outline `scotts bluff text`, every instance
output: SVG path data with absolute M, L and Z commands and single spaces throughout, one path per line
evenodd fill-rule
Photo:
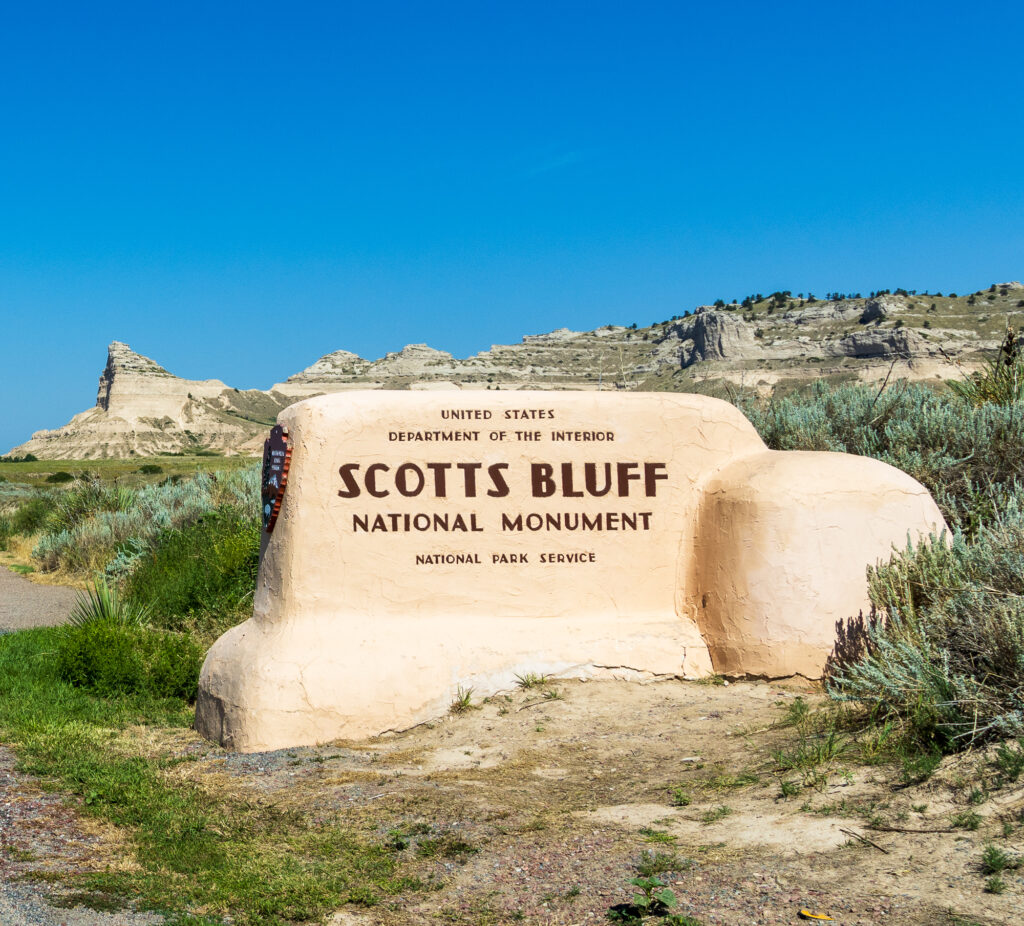
M 356 463 L 343 464 L 338 468 L 343 485 L 337 494 L 343 499 L 355 499 L 364 493 L 375 498 L 388 498 L 394 490 L 399 496 L 447 498 L 452 494 L 475 499 L 481 492 L 492 498 L 505 498 L 511 493 L 507 476 L 510 464 L 454 463 L 435 462 L 420 464 L 406 462 L 393 467 L 381 462 L 366 466 Z M 659 482 L 668 479 L 666 464 L 647 462 L 588 463 L 532 463 L 529 468 L 531 495 L 536 498 L 562 497 L 573 498 L 613 496 L 624 498 L 634 494 L 651 498 L 656 497 Z

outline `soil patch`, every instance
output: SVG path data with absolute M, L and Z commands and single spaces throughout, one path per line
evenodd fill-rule
M 797 924 L 802 909 L 829 915 L 838 924 L 993 926 L 1017 921 L 1024 884 L 1021 870 L 1004 872 L 1005 893 L 987 893 L 979 859 L 986 844 L 994 842 L 1011 854 L 1024 852 L 1024 782 L 978 795 L 979 755 L 951 759 L 925 784 L 905 787 L 891 768 L 844 765 L 843 756 L 803 773 L 780 771 L 776 753 L 794 748 L 795 731 L 777 725 L 797 696 L 813 702 L 821 697 L 808 683 L 745 682 L 719 686 L 672 680 L 647 683 L 619 681 L 550 681 L 540 687 L 501 694 L 472 709 L 397 735 L 251 755 L 229 754 L 191 734 L 139 737 L 149 748 L 191 758 L 166 772 L 210 791 L 296 813 L 312 824 L 335 821 L 391 847 L 421 886 L 370 908 L 351 907 L 337 913 L 336 924 L 578 924 L 606 922 L 608 908 L 631 900 L 629 880 L 640 871 L 657 873 L 679 898 L 679 910 L 704 924 Z M 76 850 L 52 839 L 27 847 L 26 869 L 74 859 Z M 131 852 L 114 833 L 99 833 L 97 852 L 108 858 Z M 977 813 L 976 831 L 954 826 L 956 816 Z M 74 831 L 47 811 L 41 815 L 59 831 Z

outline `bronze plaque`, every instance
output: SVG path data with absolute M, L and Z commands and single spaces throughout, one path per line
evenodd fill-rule
M 263 529 L 268 533 L 272 532 L 279 513 L 286 486 L 292 451 L 287 429 L 280 425 L 275 425 L 265 443 L 262 473 L 261 496 Z

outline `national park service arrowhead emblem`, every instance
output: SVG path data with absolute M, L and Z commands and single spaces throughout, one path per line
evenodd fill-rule
M 264 530 L 269 534 L 273 531 L 280 509 L 286 486 L 292 451 L 287 429 L 280 425 L 275 425 L 265 443 L 262 472 L 261 489 L 262 521 Z

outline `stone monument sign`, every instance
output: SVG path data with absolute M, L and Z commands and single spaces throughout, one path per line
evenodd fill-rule
M 732 405 L 705 397 L 679 394 L 546 392 L 372 392 L 320 396 L 286 408 L 269 444 L 279 461 L 289 454 L 286 486 L 271 485 L 277 523 L 264 536 L 253 617 L 217 640 L 202 669 L 196 724 L 201 733 L 239 751 L 251 751 L 371 735 L 407 727 L 445 713 L 460 685 L 481 696 L 512 687 L 517 674 L 698 677 L 710 673 L 819 677 L 834 643 L 836 622 L 867 608 L 866 568 L 908 541 L 946 527 L 928 491 L 909 476 L 875 460 L 841 454 L 768 451 L 750 422 Z

